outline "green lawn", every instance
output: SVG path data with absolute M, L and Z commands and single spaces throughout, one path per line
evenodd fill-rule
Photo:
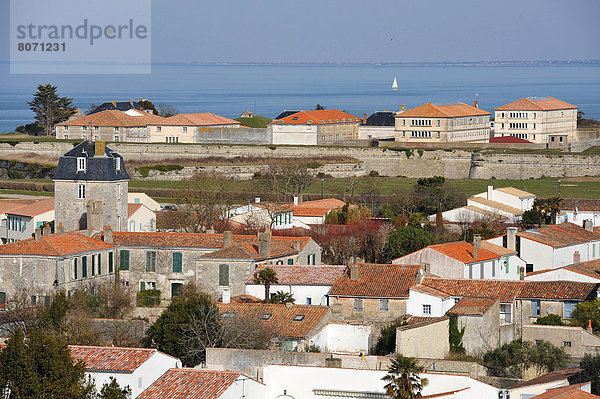
M 256 115 L 249 118 L 245 118 L 239 117 L 240 118 L 235 118 L 235 120 L 240 122 L 243 126 L 245 126 L 253 128 L 266 128 L 268 124 L 272 121 L 271 119 L 266 117 Z

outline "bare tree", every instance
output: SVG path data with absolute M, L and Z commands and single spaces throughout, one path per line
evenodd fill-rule
M 4 311 L 0 313 L 0 336 L 8 336 L 13 333 L 16 328 L 20 329 L 26 334 L 29 329 L 34 326 L 37 320 L 37 307 L 31 304 L 31 296 L 34 290 L 22 286 L 17 289 L 15 294 L 10 299 L 5 306 Z
M 159 104 L 157 105 L 157 109 L 160 115 L 164 117 L 169 117 L 174 115 L 179 114 L 179 110 L 173 106 L 169 104 L 166 104 L 162 103 L 164 104 Z
M 278 193 L 284 195 L 295 196 L 301 194 L 310 183 L 313 177 L 308 162 L 304 162 L 295 160 L 283 160 L 279 159 L 268 163 L 267 168 L 266 176 L 272 189 L 273 193 Z

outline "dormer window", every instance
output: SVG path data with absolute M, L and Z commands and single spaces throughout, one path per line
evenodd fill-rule
M 116 171 L 120 171 L 121 167 L 120 162 L 120 158 L 115 158 L 115 165 Z
M 84 157 L 78 157 L 77 160 L 77 171 L 86 171 L 86 158 Z
M 114 127 L 114 132 L 119 132 L 120 128 L 119 130 L 119 127 Z
M 81 126 L 82 131 L 87 131 L 87 126 Z
M 182 132 L 185 133 L 187 133 L 187 126 L 183 126 L 182 128 Z

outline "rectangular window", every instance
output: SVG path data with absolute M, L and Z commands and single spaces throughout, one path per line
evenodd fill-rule
M 541 301 L 539 300 L 532 300 L 532 316 L 538 316 L 540 315 L 541 307 Z
M 87 126 L 81 126 L 82 131 L 87 131 Z
M 173 252 L 173 266 L 172 264 L 173 269 L 172 269 L 174 273 L 182 273 L 182 253 L 180 252 Z
M 183 127 L 182 128 L 182 132 L 185 133 L 187 132 L 187 127 L 185 126 Z
M 108 274 L 113 273 L 113 252 L 109 252 L 108 257 Z
M 119 127 L 114 127 L 114 132 L 119 132 L 120 128 L 119 130 Z
M 94 126 L 94 131 L 98 131 L 99 129 L 99 127 L 98 126 Z
M 145 282 L 141 281 L 140 284 L 140 291 L 144 291 L 146 287 L 145 286 Z
M 70 139 L 69 138 L 69 135 L 66 134 L 62 137 L 66 140 Z
M 66 131 L 68 131 L 69 127 L 70 126 L 63 126 L 63 130 Z
M 506 323 L 512 323 L 512 308 L 511 304 L 500 304 L 500 319 Z
M 84 256 L 80 259 L 82 259 L 82 277 L 85 278 L 87 277 L 87 256 Z
M 115 158 L 115 167 L 116 171 L 120 171 L 121 167 L 120 158 Z M 118 186 L 118 190 L 117 195 L 118 193 L 118 198 L 120 198 L 120 186 Z
M 423 304 L 425 305 L 422 305 L 423 310 L 423 314 L 426 315 L 431 315 L 431 305 L 427 304 Z
M 101 270 L 101 254 L 98 254 L 97 257 L 97 264 L 98 262 L 97 269 L 97 274 L 100 275 L 101 275 L 102 271 Z
M 78 277 L 78 260 L 79 259 L 75 258 L 73 263 L 74 279 L 76 280 Z
M 85 171 L 86 169 L 86 158 L 84 157 L 78 157 L 77 160 L 77 171 Z
M 95 275 L 96 263 L 96 256 L 92 254 L 91 257 L 92 264 L 91 265 L 91 275 L 93 276 Z
M 312 298 L 308 297 L 306 299 L 306 303 L 307 305 L 311 305 L 312 303 Z
M 292 265 L 294 264 L 293 262 L 293 258 L 288 258 L 287 263 L 288 265 Z
M 114 137 L 114 142 L 119 142 L 120 140 L 120 136 L 116 135 Z
M 149 272 L 155 272 L 156 270 L 156 252 L 154 251 L 150 251 L 146 252 L 146 271 Z
M 121 250 L 120 253 L 120 270 L 129 270 L 129 250 Z
M 78 184 L 78 199 L 85 199 L 86 197 L 85 188 L 85 184 Z
M 220 264 L 219 267 L 219 285 L 222 286 L 229 286 L 229 265 L 225 264 Z
M 571 318 L 574 311 L 576 307 L 577 303 L 576 301 L 565 301 L 564 304 L 564 318 Z
M 563 345 L 564 347 L 568 347 L 568 348 L 572 347 L 572 345 L 571 341 L 563 341 Z
M 157 132 L 161 132 L 161 126 L 157 126 L 157 128 L 156 126 Z
M 388 312 L 389 310 L 389 299 L 380 299 L 379 304 L 380 312 Z
M 361 298 L 355 298 L 354 301 L 354 311 L 363 311 L 363 299 Z

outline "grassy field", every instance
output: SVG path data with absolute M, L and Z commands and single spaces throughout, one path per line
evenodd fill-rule
M 320 194 L 322 184 L 325 195 L 340 195 L 346 193 L 351 193 L 353 184 L 355 195 L 367 193 L 382 195 L 392 195 L 412 188 L 416 183 L 417 179 L 393 177 L 363 177 L 359 178 L 343 178 L 339 179 L 325 178 L 322 183 L 321 179 L 314 178 L 304 192 L 308 194 Z M 189 184 L 199 189 L 203 189 L 247 193 L 252 195 L 271 192 L 268 182 L 262 179 L 240 181 L 205 178 L 200 180 L 188 181 L 167 181 L 133 180 L 129 181 L 129 187 L 134 190 L 139 191 L 146 189 L 180 189 Z M 468 196 L 486 191 L 488 184 L 497 187 L 515 187 L 532 193 L 539 197 L 550 197 L 558 195 L 559 185 L 559 178 L 543 178 L 526 180 L 491 180 L 473 179 L 447 180 L 450 185 Z M 560 178 L 560 195 L 564 198 L 600 198 L 600 178 Z M 9 193 L 33 194 L 36 192 L 20 190 L 0 190 L 0 194 Z M 13 180 L 24 182 L 52 183 L 47 179 L 31 179 L 29 180 Z M 48 195 L 48 193 L 38 193 L 37 195 Z
M 243 126 L 245 126 L 253 128 L 266 128 L 268 124 L 272 121 L 271 119 L 266 117 L 256 115 L 249 118 L 243 117 L 235 118 L 235 120 L 240 122 Z

